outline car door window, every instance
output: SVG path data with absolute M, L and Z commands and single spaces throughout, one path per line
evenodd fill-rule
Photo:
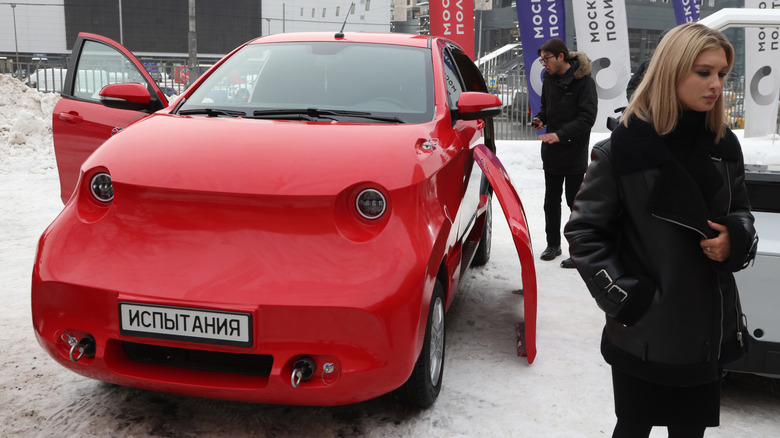
M 449 48 L 445 48 L 443 52 L 444 69 L 447 92 L 448 92 L 448 102 L 450 110 L 457 110 L 457 104 L 460 94 L 465 90 L 453 56 Z
M 488 92 L 487 86 L 481 73 L 472 60 L 465 54 L 458 49 L 453 47 L 451 50 L 452 58 L 459 72 L 466 91 L 481 92 Z
M 107 45 L 92 41 L 87 41 L 84 45 L 75 74 L 75 79 L 73 93 L 76 98 L 98 102 L 100 98 L 99 93 L 101 89 L 107 85 L 119 83 L 140 83 L 149 88 L 149 84 L 134 64 L 121 53 Z

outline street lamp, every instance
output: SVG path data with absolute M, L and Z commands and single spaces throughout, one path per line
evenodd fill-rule
M 124 45 L 123 38 L 123 29 L 122 8 L 122 0 L 118 0 L 119 20 L 119 26 L 120 44 Z
M 18 49 L 17 28 L 16 24 L 15 11 L 16 5 L 15 3 L 11 3 L 10 5 L 12 9 L 13 18 L 14 26 L 15 48 L 16 50 L 16 59 L 17 69 L 19 69 L 19 56 Z M 18 73 L 21 74 L 21 71 Z
M 187 87 L 193 84 L 199 74 L 197 56 L 197 45 L 196 22 L 196 0 L 189 0 L 189 10 L 188 55 L 188 80 Z

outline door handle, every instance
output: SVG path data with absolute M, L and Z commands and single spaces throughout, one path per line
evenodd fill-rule
M 59 114 L 59 119 L 66 122 L 71 124 L 75 124 L 79 123 L 83 121 L 83 117 L 82 117 L 76 112 L 62 112 L 60 113 Z

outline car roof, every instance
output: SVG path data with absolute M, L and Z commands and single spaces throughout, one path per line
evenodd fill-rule
M 385 44 L 402 45 L 414 47 L 430 48 L 432 45 L 432 37 L 424 35 L 397 33 L 384 33 L 350 32 L 340 33 L 335 32 L 300 32 L 273 34 L 260 37 L 249 42 L 249 44 L 280 42 L 319 42 L 338 41 L 364 43 Z

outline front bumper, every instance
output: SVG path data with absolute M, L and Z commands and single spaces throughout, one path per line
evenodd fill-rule
M 235 306 L 216 308 L 212 305 L 211 310 L 239 310 L 252 315 L 254 340 L 250 347 L 236 347 L 120 334 L 118 302 L 153 302 L 147 298 L 53 282 L 36 283 L 33 290 L 33 321 L 38 341 L 53 358 L 69 369 L 84 376 L 113 383 L 158 391 L 213 398 L 269 403 L 308 405 L 335 405 L 359 402 L 390 392 L 406 381 L 416 360 L 416 334 L 406 315 L 419 314 L 414 304 L 399 308 L 396 303 L 379 304 L 371 309 L 330 306 L 282 305 Z M 95 355 L 86 355 L 74 363 L 69 355 L 70 345 L 63 341 L 67 335 L 81 340 L 88 335 L 95 339 Z M 291 379 L 295 362 L 302 356 L 310 357 L 316 364 L 313 375 L 294 388 Z

